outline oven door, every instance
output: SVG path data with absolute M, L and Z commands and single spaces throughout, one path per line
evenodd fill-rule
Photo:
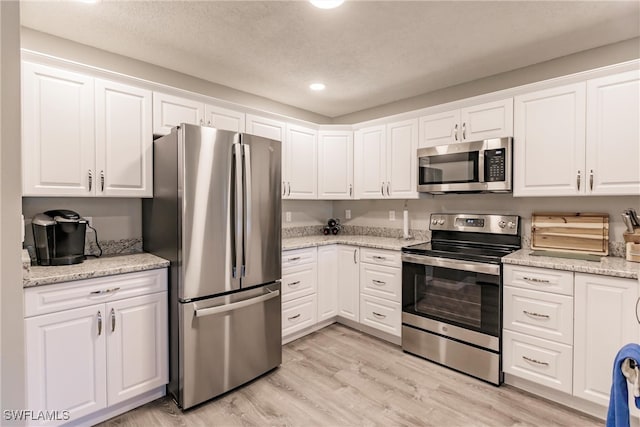
M 497 264 L 490 264 L 409 254 L 403 254 L 402 287 L 403 323 L 489 348 L 498 347 L 501 325 L 501 266 Z

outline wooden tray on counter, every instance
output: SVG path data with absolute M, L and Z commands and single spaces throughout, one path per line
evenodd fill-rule
M 609 229 L 609 214 L 591 213 L 532 213 L 531 249 L 549 252 L 556 252 L 587 254 L 602 256 L 608 255 Z

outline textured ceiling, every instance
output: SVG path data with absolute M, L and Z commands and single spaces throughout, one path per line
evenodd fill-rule
M 364 1 L 348 0 L 337 10 L 319 10 L 305 1 L 262 1 L 103 1 L 96 4 L 66 1 L 21 1 L 21 20 L 23 26 L 181 72 L 330 117 L 335 117 L 584 50 L 640 36 L 640 2 L 636 1 L 409 1 Z M 322 80 L 328 87 L 323 93 L 310 92 L 308 84 Z

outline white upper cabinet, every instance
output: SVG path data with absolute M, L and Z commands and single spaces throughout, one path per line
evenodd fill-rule
M 204 106 L 205 114 L 204 123 L 209 126 L 219 129 L 237 132 L 245 132 L 245 115 L 244 113 L 213 105 L 207 104 Z
M 22 146 L 23 196 L 87 196 L 92 194 L 94 189 L 90 179 L 95 162 L 94 95 L 94 79 L 88 76 L 28 62 L 22 62 Z
M 144 89 L 40 65 L 24 62 L 23 70 L 23 196 L 82 196 L 152 197 L 152 175 L 151 92 Z
M 245 128 L 247 133 L 254 135 L 272 139 L 284 142 L 285 138 L 285 123 L 279 121 L 250 114 L 246 114 L 246 124 Z M 284 154 L 284 147 L 282 153 Z
M 578 83 L 539 91 L 515 97 L 514 106 L 514 196 L 559 196 L 583 194 L 587 185 L 584 168 L 585 162 L 585 83 Z
M 196 125 L 203 124 L 204 110 L 204 103 L 159 92 L 153 92 L 153 133 L 156 135 L 164 135 L 169 134 L 172 128 L 182 123 L 192 124 Z
M 350 199 L 354 197 L 353 174 L 353 132 L 349 131 L 320 131 L 318 137 L 318 198 L 331 200 L 344 199 Z
M 420 139 L 419 144 L 420 148 L 454 143 L 512 136 L 513 132 L 513 98 L 486 103 L 422 117 L 420 121 Z
M 398 198 L 402 199 L 417 198 L 417 161 L 416 152 L 418 140 L 418 120 L 414 119 L 400 122 L 360 129 L 356 132 L 355 141 L 355 178 L 356 198 L 369 199 Z
M 153 175 L 153 148 L 151 114 L 152 104 L 150 91 L 104 80 L 96 79 L 95 84 L 96 118 L 96 177 L 95 186 L 97 195 L 125 197 L 153 197 L 152 179 Z
M 599 195 L 640 195 L 640 71 L 637 70 L 587 81 L 587 98 L 586 165 L 585 174 L 587 181 L 585 188 L 588 194 Z
M 301 126 L 288 124 L 286 128 L 286 136 L 284 144 L 284 150 L 285 156 L 283 164 L 283 179 L 286 183 L 286 191 L 285 198 L 292 199 L 317 199 L 317 131 L 307 128 Z

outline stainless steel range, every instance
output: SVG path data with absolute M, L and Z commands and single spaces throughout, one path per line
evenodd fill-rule
M 497 385 L 503 381 L 501 365 L 502 295 L 502 257 L 520 248 L 520 218 L 516 216 L 461 214 L 432 214 L 430 224 L 433 239 L 428 243 L 409 246 L 402 249 L 402 344 L 403 350 Z

